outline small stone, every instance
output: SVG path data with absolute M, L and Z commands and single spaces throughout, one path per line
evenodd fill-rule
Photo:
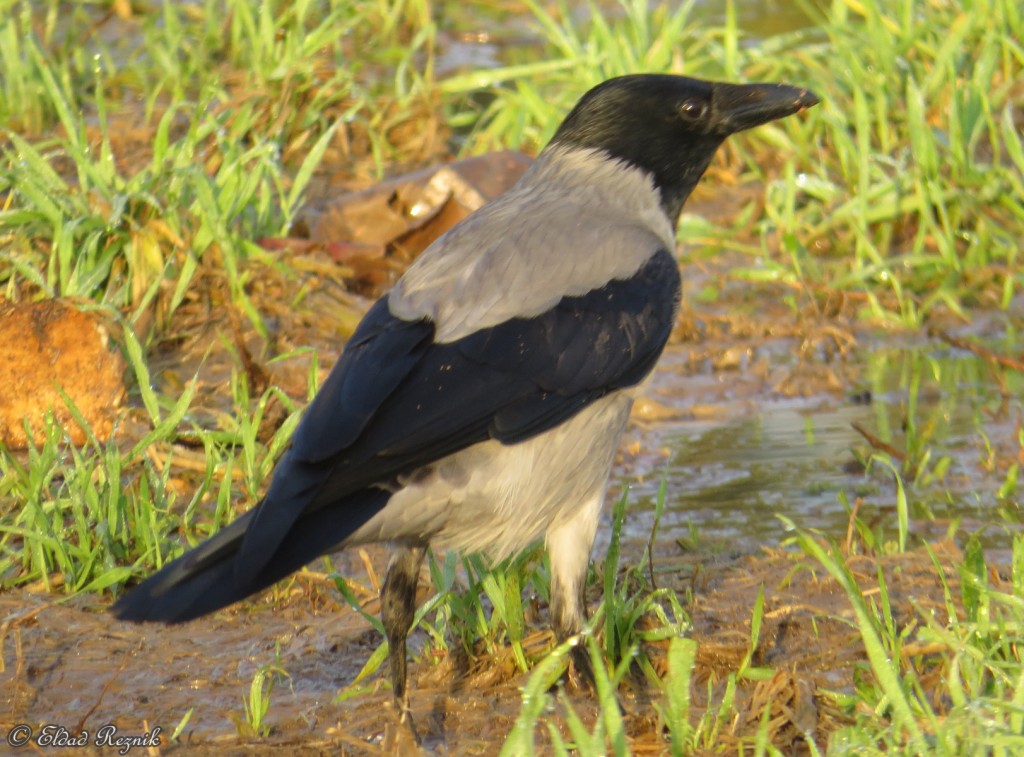
M 106 441 L 113 431 L 118 408 L 125 400 L 124 378 L 125 364 L 119 352 L 111 348 L 109 334 L 100 316 L 79 309 L 66 300 L 52 299 L 31 303 L 14 303 L 0 299 L 0 442 L 10 448 L 25 448 L 28 443 L 23 422 L 28 419 L 34 445 L 44 440 L 44 419 L 51 411 L 72 443 L 80 446 L 86 442 L 87 435 L 74 419 L 58 387 L 70 398 L 98 440 Z

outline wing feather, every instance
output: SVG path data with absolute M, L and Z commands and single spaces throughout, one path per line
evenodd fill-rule
M 564 297 L 556 306 L 536 317 L 512 319 L 448 343 L 433 342 L 433 324 L 426 320 L 408 322 L 391 315 L 383 299 L 371 309 L 305 415 L 246 536 L 235 573 L 262 569 L 301 514 L 327 507 L 370 485 L 389 485 L 396 477 L 490 438 L 513 444 L 551 429 L 605 394 L 639 383 L 651 371 L 666 342 L 674 322 L 680 290 L 679 270 L 672 255 L 661 249 L 629 279 L 615 280 L 582 296 Z

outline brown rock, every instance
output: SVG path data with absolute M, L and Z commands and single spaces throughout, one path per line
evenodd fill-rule
M 85 444 L 87 435 L 74 419 L 58 387 L 70 398 L 98 440 L 106 441 L 112 433 L 117 409 L 123 401 L 125 393 L 123 379 L 125 364 L 121 355 L 109 346 L 109 334 L 100 317 L 93 313 L 83 312 L 67 301 L 57 299 L 31 303 L 16 303 L 0 300 L 0 440 L 7 447 L 20 448 L 28 445 L 23 422 L 28 419 L 34 443 L 39 445 L 44 437 L 44 417 L 51 411 L 73 444 Z

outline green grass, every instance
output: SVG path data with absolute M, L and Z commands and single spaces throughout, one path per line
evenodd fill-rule
M 854 724 L 833 734 L 830 752 L 867 754 L 1004 755 L 1017 753 L 1023 746 L 1024 662 L 1020 653 L 1024 622 L 1024 574 L 1024 537 L 1014 537 L 1010 594 L 987 586 L 988 566 L 978 539 L 969 539 L 960 566 L 961 596 L 955 597 L 944 577 L 943 566 L 933 554 L 936 579 L 944 586 L 948 613 L 944 619 L 920 610 L 916 638 L 911 635 L 912 626 L 901 629 L 893 625 L 886 582 L 880 570 L 877 579 L 877 599 L 865 599 L 866 592 L 857 584 L 841 550 L 812 533 L 801 531 L 795 540 L 801 549 L 816 561 L 843 587 L 854 613 L 855 624 L 867 652 L 869 673 L 862 679 L 854 698 L 837 692 L 833 696 L 856 713 Z M 911 639 L 940 650 L 931 662 L 902 652 Z M 921 681 L 928 667 L 938 668 L 943 680 L 942 691 L 926 690 Z
M 278 665 L 267 664 L 258 668 L 254 674 L 248 694 L 243 700 L 243 712 L 232 716 L 235 721 L 239 736 L 249 739 L 263 739 L 270 735 L 272 730 L 266 719 L 270 710 L 272 693 L 277 679 L 285 679 L 289 677 L 287 672 Z
M 1024 229 L 1024 152 L 1019 105 L 1024 99 L 1024 14 L 1015 0 L 916 1 L 838 0 L 806 7 L 813 27 L 755 40 L 740 29 L 736 3 L 726 3 L 724 21 L 709 23 L 698 5 L 526 3 L 521 12 L 537 44 L 505 47 L 501 67 L 436 75 L 445 33 L 476 13 L 501 26 L 508 11 L 440 2 L 211 0 L 133 4 L 126 18 L 116 16 L 127 4 L 0 0 L 0 295 L 13 301 L 65 296 L 87 300 L 121 324 L 133 393 L 125 418 L 144 429 L 126 442 L 91 439 L 75 449 L 50 422 L 41 441 L 22 453 L 0 449 L 0 589 L 35 585 L 66 594 L 108 591 L 154 569 L 228 522 L 257 498 L 299 417 L 300 406 L 276 385 L 254 394 L 235 354 L 226 411 L 210 414 L 196 380 L 173 394 L 151 374 L 149 360 L 185 304 L 220 281 L 228 301 L 264 336 L 268 334 L 252 286 L 264 269 L 292 275 L 289 264 L 259 248 L 256 239 L 291 234 L 317 171 L 325 165 L 364 177 L 439 156 L 448 129 L 465 154 L 507 147 L 539 150 L 580 93 L 606 77 L 640 71 L 669 71 L 716 79 L 783 80 L 811 87 L 824 99 L 815 110 L 733 139 L 715 167 L 764 190 L 723 225 L 686 215 L 680 232 L 694 261 L 729 252 L 740 260 L 731 279 L 783 286 L 793 312 L 818 308 L 838 293 L 856 303 L 859 318 L 916 331 L 940 317 L 970 318 L 975 309 L 1008 309 L 1024 285 L 1020 252 Z M 626 499 L 615 510 L 612 549 L 591 578 L 603 597 L 585 640 L 598 672 L 600 711 L 592 722 L 569 701 L 559 710 L 563 731 L 550 719 L 548 690 L 566 667 L 567 646 L 539 658 L 525 647 L 524 595 L 546 599 L 547 567 L 536 551 L 493 569 L 477 558 L 446 555 L 431 562 L 435 594 L 416 614 L 428 640 L 424 656 L 509 654 L 528 679 L 506 753 L 530 753 L 540 732 L 555 752 L 628 754 L 628 739 L 612 693 L 627 674 L 661 687 L 645 644 L 666 641 L 669 672 L 658 707 L 670 754 L 715 749 L 726 731 L 737 688 L 773 673 L 754 664 L 764 608 L 763 597 L 752 610 L 749 652 L 699 714 L 693 707 L 695 644 L 683 638 L 687 612 L 673 591 L 652 587 L 643 563 L 620 565 L 619 538 Z M 1013 539 L 1012 593 L 992 588 L 980 546 L 966 551 L 961 595 L 948 591 L 949 618 L 919 617 L 918 638 L 941 644 L 942 689 L 924 692 L 917 669 L 899 656 L 907 638 L 887 618 L 884 576 L 870 602 L 853 586 L 845 552 L 802 530 L 791 545 L 840 582 L 868 656 L 857 691 L 868 712 L 838 691 L 832 699 L 851 710 L 852 725 L 832 735 L 833 753 L 1013 754 L 1019 750 L 1024 721 L 1024 668 L 1018 654 L 1024 597 L 1024 541 Z M 871 449 L 860 454 L 891 487 L 897 532 L 853 518 L 860 549 L 879 553 L 913 546 L 912 519 L 929 515 L 931 492 L 943 496 L 953 461 L 934 450 L 955 411 L 955 386 L 995 380 L 917 353 L 906 360 L 899 387 L 907 396 L 903 427 L 878 413 L 878 434 L 906 451 L 901 461 Z M 989 443 L 981 417 L 974 419 L 982 470 L 997 482 L 1001 517 L 1015 524 L 1019 465 Z M 238 727 L 253 736 L 265 734 L 275 669 L 261 667 L 252 683 Z M 356 697 L 387 656 L 381 645 L 341 698 Z M 202 469 L 184 476 L 175 465 L 180 441 L 201 452 Z M 285 406 L 285 420 L 268 439 L 258 433 L 272 402 Z M 935 384 L 944 397 L 927 413 L 918 406 L 922 386 Z M 772 754 L 765 724 L 745 749 Z M 1018 373 L 1001 378 L 1006 397 L 1019 395 Z M 308 377 L 310 394 L 318 382 L 315 361 Z M 1001 349 L 1012 353 L 1015 334 L 1007 334 Z
M 820 570 L 833 579 L 850 608 L 834 619 L 850 625 L 863 646 L 865 657 L 848 689 L 818 689 L 815 694 L 820 703 L 830 703 L 848 723 L 832 730 L 825 742 L 806 742 L 811 754 L 1010 755 L 1024 747 L 1024 663 L 1021 654 L 1024 625 L 1024 537 L 1013 538 L 1009 591 L 989 585 L 990 566 L 977 539 L 968 537 L 962 561 L 953 566 L 961 578 L 957 590 L 945 578 L 948 565 L 931 552 L 935 584 L 943 588 L 947 613 L 943 616 L 919 607 L 913 620 L 896 625 L 880 553 L 873 582 L 870 576 L 854 576 L 847 551 L 821 535 L 790 525 L 794 532 L 793 570 Z M 620 711 L 613 696 L 628 671 L 630 655 L 612 667 L 594 636 L 584 637 L 594 660 L 598 687 L 597 706 L 582 715 L 577 700 L 550 691 L 567 663 L 569 643 L 560 646 L 534 668 L 523 688 L 523 708 L 506 741 L 503 754 L 632 754 Z M 785 754 L 770 743 L 767 708 L 755 733 L 737 741 L 734 734 L 723 742 L 737 717 L 736 702 L 749 656 L 715 689 L 708 680 L 707 706 L 699 717 L 693 712 L 697 642 L 673 635 L 668 646 L 667 669 L 657 710 L 664 729 L 664 750 L 672 755 L 722 751 L 724 743 L 735 744 L 739 754 Z M 762 608 L 759 602 L 752 610 L 750 644 L 755 649 Z M 775 671 L 766 668 L 754 677 L 766 681 Z
M 255 239 L 287 234 L 310 178 L 331 142 L 367 141 L 377 169 L 402 157 L 387 136 L 392 130 L 428 111 L 423 79 L 430 71 L 414 72 L 409 63 L 427 39 L 422 33 L 409 38 L 408 21 L 426 18 L 424 7 L 412 2 L 395 9 L 381 3 L 260 3 L 209 1 L 198 5 L 162 4 L 124 22 L 128 38 L 112 48 L 95 33 L 83 41 L 70 37 L 60 16 L 61 3 L 51 0 L 43 10 L 28 2 L 0 3 L 0 38 L 9 41 L 0 86 L 0 232 L 7 242 L 0 257 L 0 282 L 9 298 L 41 295 L 92 298 L 121 309 L 149 312 L 158 331 L 166 325 L 189 291 L 198 268 L 208 261 L 226 277 L 232 297 L 260 330 L 263 322 L 245 295 L 248 267 L 265 259 Z M 99 18 L 86 4 L 72 3 L 71 23 L 101 30 Z M 127 125 L 153 125 L 144 145 L 125 144 L 117 135 Z M 122 106 L 133 97 L 143 101 L 143 108 Z

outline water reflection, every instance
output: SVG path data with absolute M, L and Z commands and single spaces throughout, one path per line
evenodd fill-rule
M 490 68 L 538 60 L 544 51 L 536 22 L 522 5 L 472 3 L 468 4 L 445 4 L 440 8 L 442 37 L 436 69 L 439 74 L 446 75 L 462 70 Z M 816 23 L 806 8 L 815 5 L 774 0 L 734 0 L 736 22 L 741 34 L 741 44 L 752 45 L 766 39 L 812 27 Z M 693 3 L 686 28 L 691 31 L 723 27 L 727 20 L 726 3 L 709 0 L 700 0 Z M 607 0 L 592 4 L 571 0 L 568 4 L 575 25 L 582 29 L 595 8 L 608 20 L 624 17 L 627 13 L 619 0 Z M 672 12 L 685 3 L 677 1 L 666 4 Z
M 644 483 L 632 486 L 633 511 L 627 523 L 633 537 L 643 538 L 650 530 L 660 477 L 667 477 L 667 499 L 661 527 L 662 539 L 675 540 L 696 534 L 743 545 L 777 544 L 785 531 L 776 514 L 787 516 L 801 526 L 819 528 L 839 538 L 846 532 L 848 513 L 841 500 L 863 498 L 861 516 L 869 521 L 887 517 L 894 530 L 895 483 L 890 469 L 876 463 L 869 472 L 861 464 L 876 450 L 852 427 L 855 423 L 905 456 L 902 466 L 916 532 L 941 537 L 947 523 L 960 517 L 970 529 L 998 521 L 1016 528 L 1019 501 L 1014 491 L 999 492 L 1007 477 L 1007 466 L 992 463 L 1002 455 L 1009 460 L 1020 448 L 1017 425 L 1024 388 L 1020 374 L 1001 371 L 997 378 L 989 364 L 973 356 L 946 349 L 883 348 L 864 354 L 859 391 L 848 398 L 785 399 L 764 395 L 722 422 L 678 422 L 652 433 L 672 451 L 662 471 L 650 469 Z M 999 529 L 993 529 L 987 538 L 1000 541 Z M 673 382 L 685 385 L 687 378 L 671 377 Z
M 759 40 L 813 26 L 814 22 L 803 3 L 780 0 L 734 0 L 737 25 L 749 41 Z M 695 3 L 693 18 L 702 24 L 719 26 L 725 24 L 727 16 L 725 3 L 711 0 L 701 0 Z

